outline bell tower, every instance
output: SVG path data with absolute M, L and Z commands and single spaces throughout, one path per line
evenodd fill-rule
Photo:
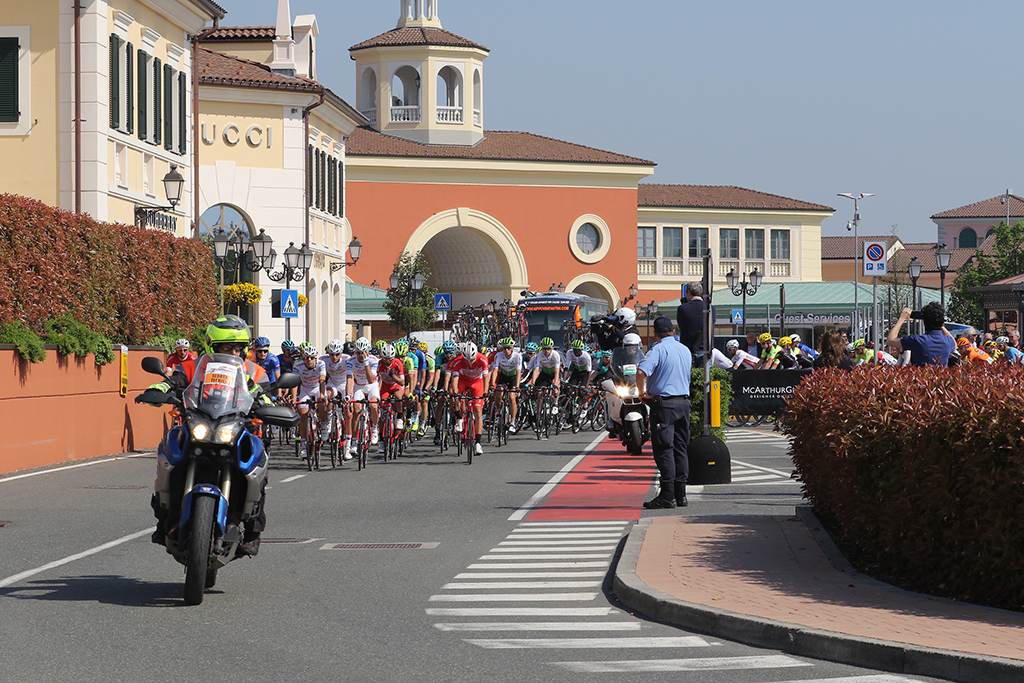
M 438 0 L 400 0 L 400 14 L 396 28 L 349 48 L 357 70 L 357 107 L 376 130 L 395 136 L 427 144 L 472 146 L 483 140 L 483 62 L 490 52 L 487 48 L 443 29 L 438 13 Z

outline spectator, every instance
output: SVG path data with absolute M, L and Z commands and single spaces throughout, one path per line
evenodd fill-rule
M 672 322 L 665 316 L 654 321 L 654 332 L 660 342 L 639 365 L 636 376 L 637 388 L 643 398 L 651 407 L 650 421 L 655 463 L 659 470 L 661 487 L 658 496 L 643 504 L 646 509 L 669 509 L 687 505 L 685 488 L 689 472 L 688 455 L 687 451 L 690 437 L 690 412 L 689 395 L 691 368 L 691 354 L 688 348 L 675 340 Z
M 934 365 L 948 365 L 950 354 L 955 350 L 955 343 L 952 336 L 944 326 L 944 310 L 939 303 L 933 302 L 922 308 L 925 333 L 920 335 L 910 335 L 902 338 L 898 336 L 903 324 L 910 319 L 912 312 L 911 308 L 904 308 L 894 326 L 887 336 L 887 343 L 899 353 L 909 349 L 911 353 L 911 364 L 915 366 Z
M 747 348 L 745 349 L 746 353 L 757 357 L 761 352 L 761 348 L 757 340 L 758 333 L 751 331 L 746 333 L 746 344 Z
M 686 299 L 677 309 L 677 322 L 679 330 L 679 341 L 691 351 L 693 365 L 703 365 L 704 353 L 705 321 L 704 312 L 705 303 L 703 298 L 704 292 L 703 285 L 700 281 L 687 284 Z M 711 306 L 711 319 L 716 320 L 715 306 Z
M 1020 350 L 1020 335 L 1018 330 L 1014 329 L 1008 333 L 1009 345 L 1016 349 Z
M 834 367 L 849 371 L 853 370 L 853 363 L 846 352 L 843 336 L 838 331 L 828 331 L 820 339 L 821 351 L 818 357 L 814 360 L 813 367 L 817 369 Z

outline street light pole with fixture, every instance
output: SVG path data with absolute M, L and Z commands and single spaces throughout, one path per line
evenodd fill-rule
M 136 204 L 134 208 L 134 216 L 136 225 L 141 228 L 146 228 L 148 224 L 154 222 L 161 211 L 174 210 L 180 201 L 184 184 L 184 178 L 177 170 L 177 164 L 171 164 L 169 171 L 162 180 L 165 190 L 165 194 L 170 205 L 166 207 L 147 207 Z
M 940 291 L 941 305 L 945 315 L 945 276 L 946 272 L 949 267 L 952 253 L 944 243 L 939 245 L 939 249 L 936 252 L 936 262 L 940 272 Z
M 762 283 L 763 276 L 756 267 L 749 275 L 751 280 L 747 281 L 747 274 L 744 273 L 742 282 L 739 281 L 739 277 L 735 272 L 733 267 L 726 276 L 727 285 L 735 296 L 742 296 L 742 311 L 743 321 L 742 332 L 745 337 L 746 333 L 746 297 L 755 295 Z
M 910 309 L 917 309 L 917 297 L 916 295 L 917 283 L 922 271 L 922 264 L 915 255 L 908 264 L 908 274 L 912 281 L 912 299 Z M 917 332 L 917 321 L 913 321 L 914 331 Z
M 847 230 L 853 230 L 855 239 L 855 268 L 854 291 L 854 312 L 851 329 L 853 339 L 859 338 L 860 330 L 859 291 L 860 256 L 860 248 L 858 232 L 858 228 L 860 219 L 859 208 L 859 200 L 863 199 L 867 197 L 876 196 L 872 193 L 861 193 L 857 195 L 850 193 L 837 193 L 837 196 L 848 198 L 854 200 L 854 213 L 853 220 L 847 222 Z

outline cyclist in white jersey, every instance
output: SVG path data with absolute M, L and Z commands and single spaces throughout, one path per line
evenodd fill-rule
M 553 386 L 555 399 L 553 410 L 557 416 L 557 402 L 562 364 L 560 355 L 554 348 L 554 342 L 550 337 L 544 337 L 540 343 L 540 350 L 531 360 L 526 370 L 530 373 L 530 382 L 538 387 L 547 386 Z M 537 414 L 539 415 L 542 409 L 539 392 L 537 398 Z
M 307 426 L 309 405 L 303 402 L 309 400 L 314 402 L 322 425 L 327 417 L 326 390 L 327 371 L 323 361 L 318 358 L 318 351 L 315 346 L 307 345 L 302 352 L 303 360 L 294 365 L 293 371 L 299 375 L 300 381 L 296 409 L 300 416 L 299 432 L 301 441 L 300 448 L 301 453 L 306 454 Z
M 324 363 L 327 372 L 326 397 L 328 401 L 337 397 L 345 398 L 346 390 L 348 369 L 347 362 L 349 356 L 343 352 L 343 343 L 338 338 L 328 343 L 325 349 L 327 353 L 319 359 Z M 341 432 L 338 437 L 344 459 L 351 459 L 346 444 L 347 437 L 345 426 L 346 421 L 338 406 L 334 406 L 332 410 L 338 417 L 338 422 Z M 323 428 L 324 440 L 329 439 L 330 421 L 325 419 Z
M 491 380 L 495 393 L 495 401 L 500 401 L 505 387 L 518 388 L 521 382 L 523 366 L 521 354 L 514 347 L 514 340 L 509 336 L 499 342 L 500 349 L 494 360 L 494 368 Z M 512 390 L 509 394 L 510 403 L 509 428 L 509 434 L 516 434 L 515 424 L 517 413 L 517 393 Z
M 569 382 L 576 385 L 589 386 L 592 373 L 592 359 L 589 353 L 585 350 L 583 340 L 575 340 L 566 356 L 566 364 L 570 371 L 570 375 Z
M 372 431 L 371 444 L 376 445 L 379 439 L 378 423 L 379 419 L 378 403 L 380 398 L 379 385 L 377 380 L 378 358 L 370 354 L 371 348 L 369 340 L 361 336 L 356 342 L 356 354 L 347 360 L 347 389 L 346 394 L 354 401 L 369 399 L 370 422 L 373 426 Z M 351 411 L 349 417 L 349 434 L 354 434 L 355 411 Z

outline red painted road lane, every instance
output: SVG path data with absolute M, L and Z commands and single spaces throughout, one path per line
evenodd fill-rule
M 526 519 L 530 521 L 547 520 L 563 520 L 640 519 L 642 505 L 648 494 L 656 469 L 648 446 L 642 455 L 630 456 L 618 440 L 607 438 L 579 463 Z

